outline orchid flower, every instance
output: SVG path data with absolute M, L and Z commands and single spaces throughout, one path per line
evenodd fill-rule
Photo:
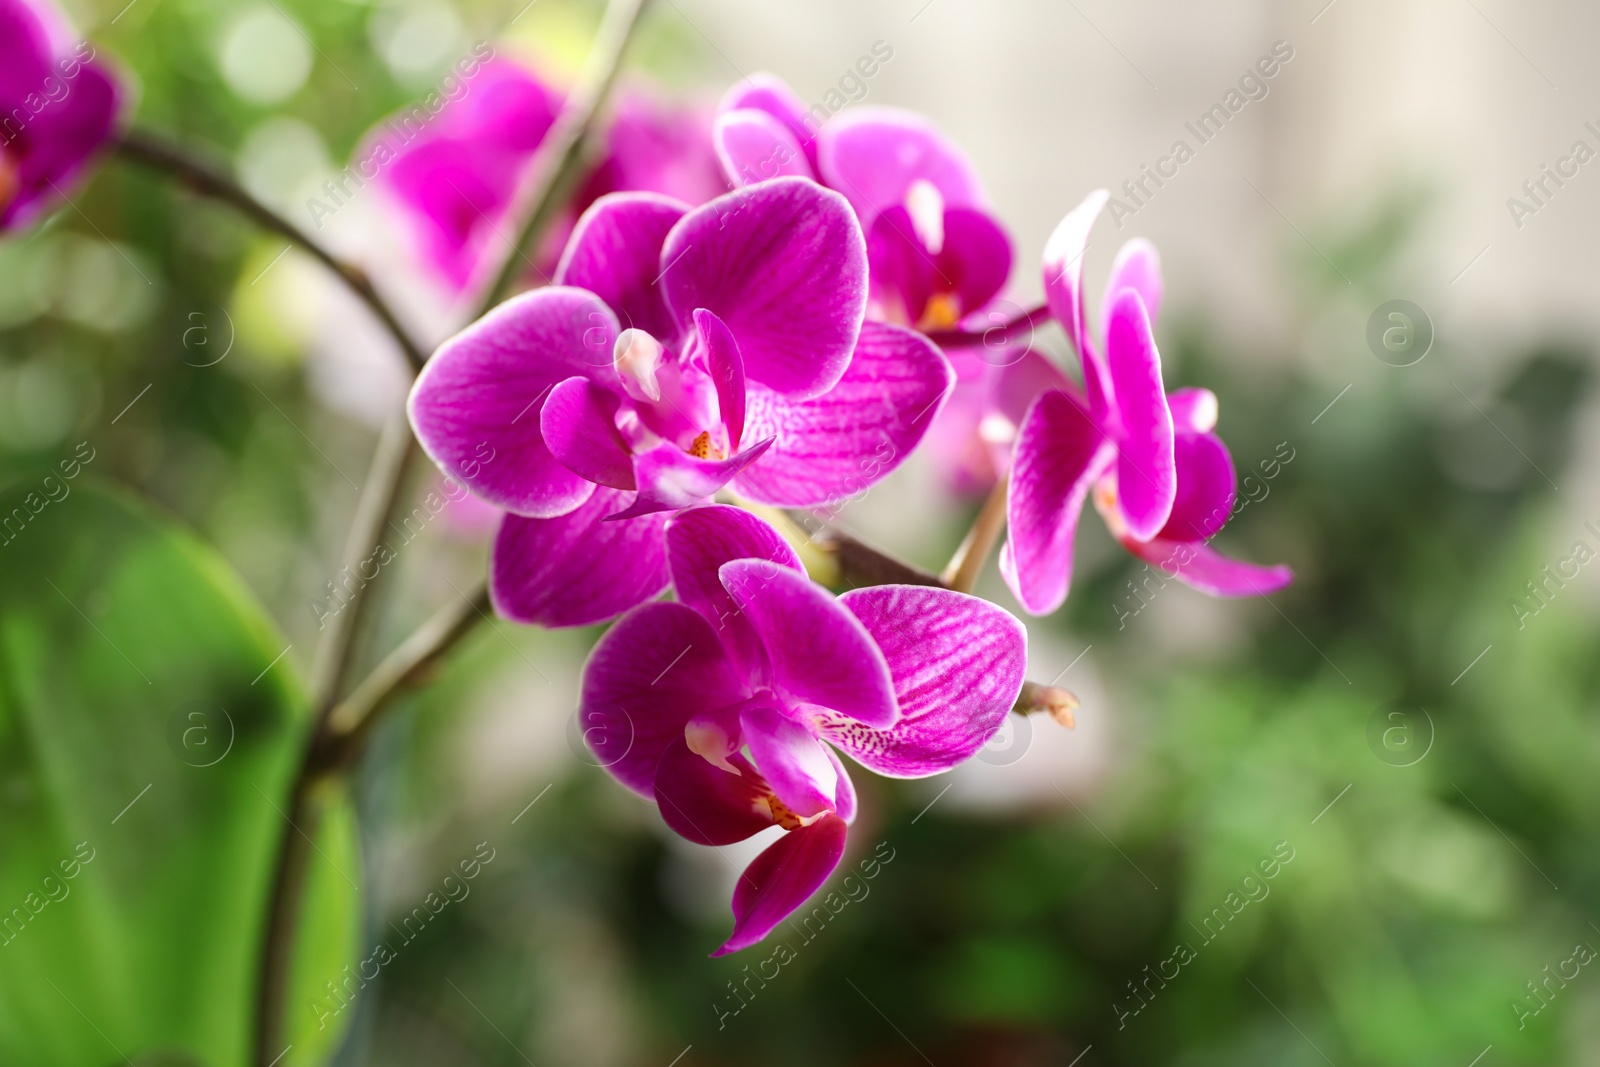
M 21 228 L 62 198 L 95 152 L 113 135 L 122 91 L 103 65 L 93 61 L 93 49 L 85 43 L 77 43 L 63 15 L 42 0 L 0 0 L 0 230 Z
M 998 294 L 1009 276 L 1012 258 L 1011 240 L 990 212 L 977 173 L 963 153 L 922 116 L 895 108 L 869 107 L 848 110 L 815 130 L 802 102 L 775 76 L 760 74 L 743 81 L 724 98 L 712 135 L 728 179 L 738 186 L 781 175 L 806 176 L 845 195 L 856 212 L 868 241 L 873 317 L 925 330 L 950 328 L 984 307 Z
M 461 94 L 424 121 L 414 109 L 385 121 L 369 134 L 356 159 L 380 175 L 413 232 L 426 262 L 457 292 L 470 288 L 492 251 L 505 243 L 504 222 L 520 178 L 563 107 L 563 93 L 520 65 L 502 58 L 488 58 L 463 77 Z M 604 193 L 633 190 L 657 192 L 697 204 L 726 191 L 710 147 L 708 122 L 693 113 L 656 104 L 635 93 L 622 96 L 603 139 L 603 155 L 574 200 L 572 218 Z
M 729 194 L 696 209 L 651 193 L 603 196 L 579 220 L 552 285 L 511 299 L 440 347 L 415 383 L 408 407 L 419 441 L 442 470 L 506 512 L 492 556 L 491 593 L 502 615 L 554 627 L 605 620 L 658 593 L 668 581 L 662 531 L 666 512 L 705 500 L 725 486 L 754 502 L 782 506 L 827 504 L 857 492 L 891 472 L 917 444 L 950 386 L 951 370 L 936 347 L 909 329 L 863 321 L 866 299 L 864 242 L 845 199 L 809 181 L 786 177 Z
M 596 645 L 584 670 L 580 713 L 586 738 L 601 764 L 625 786 L 657 802 L 666 825 L 688 840 L 707 845 L 730 845 L 776 825 L 787 831 L 744 870 L 733 896 L 734 929 L 715 956 L 754 945 L 811 896 L 838 866 L 856 810 L 856 793 L 836 747 L 870 770 L 889 777 L 917 778 L 948 770 L 972 756 L 998 731 L 1022 688 L 1026 656 L 1025 632 L 1016 618 L 983 600 L 938 588 L 893 585 L 854 590 L 836 599 L 808 579 L 794 551 L 772 528 L 748 512 L 717 504 L 680 511 L 667 523 L 667 552 L 678 601 L 644 604 L 623 617 Z
M 1008 535 L 999 560 L 1002 576 L 1028 612 L 1041 616 L 1057 609 L 1066 598 L 1071 576 L 1074 533 L 1081 509 L 1090 494 L 1114 536 L 1131 554 L 1196 588 L 1216 596 L 1264 595 L 1288 585 L 1293 574 L 1285 565 L 1265 567 L 1228 559 L 1206 544 L 1228 520 L 1236 491 L 1236 475 L 1229 451 L 1214 431 L 1218 412 L 1217 397 L 1204 388 L 1166 392 L 1151 323 L 1163 297 L 1159 260 L 1153 245 L 1139 239 L 1128 242 L 1116 256 L 1103 300 L 1103 346 L 1091 336 L 1085 315 L 1082 260 L 1091 228 L 1109 195 L 1100 189 L 1065 217 L 1047 244 L 1044 259 L 1045 289 L 1052 316 L 1064 327 L 1079 356 L 1085 381 L 1082 393 L 1043 359 L 1029 362 L 1026 373 L 1044 376 L 1047 387 L 1031 402 L 1016 433 L 1007 506 Z

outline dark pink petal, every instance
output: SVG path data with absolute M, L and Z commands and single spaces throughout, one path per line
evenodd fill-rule
M 1214 429 L 1218 415 L 1218 402 L 1214 393 L 1204 388 L 1185 387 L 1168 394 L 1168 405 L 1171 412 L 1176 432 L 1206 433 Z
M 1018 426 L 1035 400 L 1045 392 L 1055 390 L 1067 393 L 1077 399 L 1087 410 L 1087 405 L 1078 389 L 1049 357 L 1031 347 L 1013 363 L 1001 369 L 995 389 L 994 408 Z
M 740 754 L 728 756 L 728 763 L 738 769 L 737 775 L 717 766 L 688 749 L 681 732 L 668 742 L 654 778 L 654 794 L 662 817 L 667 826 L 688 840 L 705 845 L 727 845 L 743 840 L 775 824 L 767 800 L 768 787 L 754 767 Z
M 999 292 L 1009 275 L 1012 257 L 1011 242 L 1003 230 L 984 211 L 968 208 L 948 208 L 943 211 L 936 250 L 918 232 L 909 209 L 897 203 L 881 211 L 870 225 L 868 244 L 873 297 L 882 307 L 903 309 L 907 322 L 920 324 L 929 311 L 929 299 L 938 294 L 955 298 L 955 306 L 942 313 L 953 313 L 957 319 L 984 306 Z
M 822 104 L 807 110 L 804 104 L 780 78 L 764 72 L 758 72 L 736 83 L 727 93 L 719 106 L 719 112 L 724 113 L 738 109 L 755 109 L 765 112 L 783 124 L 803 149 L 810 168 L 814 171 L 817 163 L 815 137 L 816 131 L 831 113 Z M 819 109 L 823 112 L 820 118 L 815 114 Z
M 999 293 L 1009 277 L 1013 255 L 1011 241 L 1003 228 L 986 212 L 972 208 L 950 207 L 944 212 L 944 242 L 937 259 L 939 274 L 951 282 L 946 288 L 958 297 L 960 312 L 964 315 L 982 308 Z
M 758 856 L 742 874 L 733 896 L 734 929 L 727 941 L 711 955 L 715 958 L 754 945 L 810 898 L 835 870 L 846 848 L 847 824 L 837 815 L 829 814 L 809 825 L 787 833 Z
M 882 586 L 846 592 L 839 601 L 862 621 L 889 663 L 902 713 L 901 721 L 885 731 L 838 719 L 823 728 L 823 735 L 869 769 L 889 777 L 914 778 L 946 771 L 974 755 L 1000 728 L 1019 695 L 1026 671 L 1026 632 L 1018 619 L 982 599 L 942 589 L 910 586 Z
M 846 202 L 838 195 L 803 178 L 785 177 L 739 190 L 693 210 L 670 233 L 662 253 L 664 293 L 680 329 L 689 329 L 695 309 L 709 309 L 725 322 L 737 341 L 748 378 L 801 400 L 822 394 L 844 374 L 866 310 L 867 264 L 864 237 Z
M 1175 437 L 1175 458 L 1177 474 L 1177 493 L 1171 515 L 1157 538 L 1164 540 L 1179 541 L 1205 541 L 1219 532 L 1229 519 L 1236 492 L 1236 475 L 1231 457 L 1224 443 L 1215 434 L 1182 432 Z
M 685 106 L 638 89 L 624 87 L 617 97 L 608 128 L 603 131 L 603 155 L 574 198 L 578 204 L 589 203 L 605 193 L 632 190 L 656 192 L 690 204 L 699 204 L 727 190 L 710 138 L 711 116 L 698 106 Z
M 21 106 L 30 94 L 43 95 L 43 82 L 52 75 L 51 65 L 55 50 L 51 29 L 42 18 L 47 12 L 28 0 L 0 0 L 0 102 L 5 108 L 5 117 L 10 118 L 11 109 Z
M 690 210 L 688 205 L 661 195 L 638 191 L 602 196 L 583 213 L 575 227 L 555 273 L 555 284 L 574 286 L 594 293 L 616 312 L 622 327 L 642 329 L 659 339 L 671 339 L 675 328 L 656 283 L 661 273 L 661 248 L 669 231 Z
M 1082 405 L 1067 393 L 1052 391 L 1041 395 L 1024 417 L 1015 446 L 1007 508 L 1008 534 L 999 562 L 1002 576 L 1029 614 L 1044 615 L 1056 610 L 1067 596 L 1072 571 L 1074 534 L 1082 506 L 1093 484 L 1112 457 L 1111 446 Z
M 1124 547 L 1147 563 L 1201 591 L 1217 597 L 1239 597 L 1270 594 L 1289 585 L 1293 579 L 1293 571 L 1286 565 L 1263 566 L 1231 559 L 1222 555 L 1201 542 L 1180 542 L 1157 540 L 1143 543 L 1124 539 Z
M 771 707 L 754 707 L 742 711 L 740 718 L 742 740 L 748 747 L 755 765 L 782 803 L 797 815 L 806 818 L 834 808 L 838 777 L 824 746 L 810 729 Z
M 847 770 L 835 751 L 825 744 L 824 749 L 835 770 L 837 777 L 835 805 L 835 814 L 849 824 L 853 824 L 858 810 L 857 795 Z
M 735 481 L 736 490 L 753 501 L 782 506 L 808 506 L 840 500 L 865 490 L 899 466 L 919 443 L 953 385 L 954 374 L 943 354 L 920 333 L 882 323 L 866 322 L 846 373 L 830 391 L 813 400 L 795 402 L 766 389 L 750 389 L 747 433 L 777 438 L 763 462 L 746 469 Z
M 18 189 L 9 204 L 0 207 L 0 219 L 6 225 L 20 225 L 70 193 L 79 174 L 114 131 L 122 92 L 108 73 L 99 66 L 84 64 L 70 81 L 52 73 L 66 88 L 66 96 L 48 104 L 28 121 L 17 141 L 5 146 L 4 152 L 20 152 L 17 168 Z M 0 112 L 0 123 L 16 113 L 9 109 Z M 43 83 L 34 86 L 33 92 L 43 92 Z
M 614 523 L 603 520 L 624 506 L 633 494 L 600 486 L 584 504 L 571 513 L 551 519 L 532 519 L 507 515 L 494 541 L 490 564 L 490 594 L 497 611 L 510 620 L 553 628 L 588 625 L 609 619 L 659 594 L 668 584 L 663 527 L 666 517 L 656 514 Z
M 886 208 L 903 204 L 913 183 L 926 180 L 939 192 L 946 207 L 982 207 L 986 201 L 977 174 L 963 152 L 923 116 L 896 108 L 868 107 L 851 109 L 833 118 L 818 134 L 818 170 L 824 183 L 844 194 L 865 225 Z
M 718 159 L 729 182 L 736 187 L 748 186 L 764 180 L 787 175 L 813 178 L 814 174 L 800 143 L 789 129 L 777 119 L 761 110 L 743 108 L 719 114 L 712 130 Z
M 722 583 L 748 618 L 767 651 L 773 687 L 795 700 L 824 707 L 876 727 L 890 727 L 899 717 L 888 666 L 864 626 L 821 587 L 802 574 L 755 559 L 725 563 L 720 571 Z
M 1174 427 L 1162 380 L 1160 359 L 1142 299 L 1134 289 L 1124 289 L 1113 299 L 1107 327 L 1106 353 L 1121 430 L 1117 443 L 1118 502 L 1130 535 L 1142 541 L 1154 536 L 1168 522 L 1177 490 L 1174 451 Z
M 550 453 L 541 436 L 540 409 L 555 384 L 577 375 L 609 385 L 616 380 L 610 362 L 618 324 L 608 308 L 589 292 L 553 286 L 511 299 L 443 344 L 424 367 L 411 392 L 407 408 L 420 444 L 440 468 L 501 509 L 534 518 L 565 514 L 588 499 L 593 483 L 569 470 Z
M 730 481 L 740 472 L 759 460 L 772 444 L 770 436 L 726 460 L 703 459 L 690 455 L 671 443 L 665 443 L 634 457 L 634 473 L 638 487 L 637 497 L 630 506 L 611 517 L 618 520 L 685 507 L 705 501 Z
M 1090 410 L 1097 415 L 1106 410 L 1111 400 L 1109 375 L 1103 356 L 1089 335 L 1083 282 L 1085 257 L 1090 231 L 1109 198 L 1109 192 L 1101 188 L 1091 193 L 1059 223 L 1046 244 L 1043 261 L 1044 289 L 1051 313 L 1066 331 L 1075 348 L 1082 368 Z
M 940 278 L 936 259 L 916 232 L 909 211 L 902 205 L 893 205 L 877 215 L 868 230 L 868 246 L 871 288 L 875 305 L 891 316 L 902 316 L 905 322 L 916 323 L 924 316 L 929 299 L 936 293 L 952 287 L 952 279 Z
M 641 605 L 618 621 L 597 643 L 584 666 L 579 714 L 584 740 L 602 766 L 627 787 L 649 798 L 654 795 L 658 769 L 671 746 L 683 746 L 685 728 L 692 719 L 708 715 L 744 698 L 745 692 L 708 623 L 691 609 L 671 601 Z
M 1101 319 L 1102 323 L 1110 322 L 1113 299 L 1125 288 L 1132 288 L 1139 293 L 1151 321 L 1157 320 L 1163 293 L 1163 284 L 1158 253 L 1153 244 L 1144 238 L 1132 238 L 1120 248 L 1114 261 L 1104 294 Z
M 633 490 L 635 486 L 631 456 L 614 420 L 620 403 L 618 395 L 583 376 L 568 378 L 553 388 L 540 413 L 541 432 L 547 446 L 559 462 L 583 478 L 618 489 Z
M 727 431 L 730 447 L 736 452 L 740 446 L 746 415 L 746 385 L 743 361 L 736 341 L 723 322 L 710 311 L 699 309 L 694 314 L 695 328 L 705 344 L 708 367 L 716 389 L 721 419 Z
M 804 574 L 804 568 L 794 549 L 765 521 L 742 509 L 725 505 L 708 504 L 679 511 L 668 520 L 666 528 L 667 554 L 677 600 L 695 609 L 712 624 L 737 663 L 749 667 L 766 662 L 758 636 L 720 580 L 720 566 L 735 559 L 757 559 Z

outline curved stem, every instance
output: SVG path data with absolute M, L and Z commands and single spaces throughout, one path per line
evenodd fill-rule
M 991 491 L 959 547 L 940 577 L 947 587 L 956 591 L 970 593 L 975 586 L 979 574 L 996 544 L 1005 525 L 1009 476 L 1001 478 Z
M 116 146 L 116 153 L 131 162 L 172 175 L 181 183 L 200 193 L 231 205 L 264 229 L 277 234 L 297 245 L 332 270 L 377 317 L 396 341 L 414 372 L 421 369 L 427 354 L 414 342 L 363 271 L 337 258 L 294 224 L 260 202 L 222 170 L 189 155 L 185 149 L 148 132 L 134 130 L 127 133 Z
M 946 348 L 960 348 L 982 346 L 995 347 L 1027 333 L 1049 321 L 1052 317 L 1048 305 L 1040 305 L 1002 324 L 977 332 L 956 329 L 931 331 L 925 335 L 936 344 Z
M 574 179 L 583 156 L 583 144 L 620 71 L 622 58 L 648 0 L 610 0 L 583 69 L 557 119 L 541 143 L 529 165 L 529 173 L 508 215 L 515 223 L 516 240 L 504 258 L 491 286 L 485 293 L 474 318 L 480 317 L 504 299 L 515 283 L 526 254 L 565 198 L 555 195 Z

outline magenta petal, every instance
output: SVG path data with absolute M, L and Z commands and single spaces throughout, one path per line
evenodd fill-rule
M 799 399 L 817 396 L 831 387 L 845 371 L 865 314 L 867 294 L 867 259 L 862 231 L 842 197 L 803 178 L 786 177 L 742 189 L 695 209 L 673 228 L 662 252 L 664 292 L 681 330 L 689 329 L 695 309 L 706 308 L 722 319 L 737 340 L 748 378 Z
M 1062 605 L 1070 585 L 1075 530 L 1085 497 L 1111 457 L 1110 446 L 1083 406 L 1067 393 L 1052 390 L 1039 397 L 1022 421 L 1015 448 L 1007 507 L 1009 528 L 999 563 L 1002 576 L 1027 612 L 1036 615 L 1048 614 Z
M 686 724 L 743 699 L 745 692 L 710 625 L 690 608 L 669 601 L 641 605 L 618 621 L 596 644 L 584 668 L 578 718 L 584 739 L 600 765 L 629 788 L 647 797 L 653 796 L 659 767 L 670 746 L 683 745 Z
M 773 708 L 755 707 L 741 712 L 740 720 L 742 741 L 748 746 L 755 765 L 782 803 L 797 815 L 806 818 L 834 809 L 838 777 L 824 746 L 811 730 Z
M 1109 192 L 1101 188 L 1089 194 L 1082 203 L 1065 216 L 1048 239 L 1044 254 L 1044 289 L 1052 315 L 1065 329 L 1081 360 L 1087 364 L 1085 306 L 1083 287 L 1084 259 L 1090 231 L 1109 198 Z
M 999 293 L 1009 277 L 1013 255 L 1011 241 L 1003 228 L 986 212 L 970 208 L 952 207 L 944 212 L 944 242 L 937 259 L 940 274 L 952 283 L 947 287 L 958 296 L 962 315 L 980 309 Z
M 810 898 L 835 870 L 844 853 L 848 825 L 838 815 L 828 814 L 810 825 L 787 833 L 758 856 L 742 874 L 731 902 L 736 924 L 729 938 L 712 956 L 717 957 L 754 945 Z
M 695 609 L 714 626 L 737 663 L 751 668 L 764 661 L 760 640 L 721 582 L 719 572 L 722 565 L 736 559 L 757 559 L 801 573 L 805 570 L 795 550 L 765 521 L 742 509 L 725 505 L 710 504 L 679 511 L 668 520 L 666 528 L 667 554 L 677 600 Z
M 897 468 L 920 442 L 954 383 L 954 372 L 940 351 L 921 334 L 896 326 L 868 321 L 863 325 L 850 367 L 832 390 L 813 400 L 795 402 L 763 388 L 750 390 L 747 433 L 777 438 L 763 462 L 744 471 L 735 481 L 736 490 L 753 501 L 782 506 L 808 506 L 841 500 L 865 490 Z
M 586 378 L 573 376 L 553 388 L 540 413 L 540 424 L 543 438 L 551 453 L 568 469 L 593 482 L 619 489 L 631 490 L 635 488 L 631 456 L 615 422 L 620 399 L 616 394 Z
M 1157 320 L 1163 293 L 1163 284 L 1158 253 L 1153 244 L 1144 238 L 1134 238 L 1124 244 L 1115 257 L 1104 293 L 1101 322 L 1110 322 L 1113 301 L 1124 288 L 1131 288 L 1138 292 L 1144 303 L 1149 319 L 1153 321 Z
M 608 384 L 615 380 L 610 353 L 618 330 L 614 316 L 593 294 L 578 289 L 555 287 L 537 290 L 507 301 L 442 345 L 424 367 L 409 396 L 408 411 L 420 444 L 443 472 L 466 483 L 474 492 L 502 509 L 534 518 L 566 514 L 589 498 L 593 484 L 557 461 L 542 440 L 539 409 L 556 383 L 578 375 Z
M 1177 473 L 1177 493 L 1171 515 L 1159 535 L 1158 539 L 1176 541 L 1205 541 L 1220 531 L 1230 516 L 1236 492 L 1236 475 L 1231 457 L 1224 443 L 1215 434 L 1182 432 L 1175 437 L 1175 458 Z
M 900 716 L 887 663 L 862 624 L 823 589 L 803 574 L 762 561 L 740 560 L 722 565 L 721 581 L 751 623 L 767 651 L 773 687 L 798 701 L 818 705 L 876 727 L 890 727 Z
M 634 473 L 638 486 L 638 495 L 629 507 L 611 517 L 615 521 L 685 507 L 705 501 L 742 471 L 762 457 L 773 443 L 770 437 L 725 460 L 713 460 L 694 457 L 669 442 L 634 457 Z
M 653 193 L 629 192 L 604 195 L 588 208 L 578 220 L 555 273 L 555 284 L 579 287 L 594 293 L 618 314 L 622 328 L 640 328 L 659 339 L 669 339 L 675 328 L 657 284 L 661 271 L 660 252 L 669 230 L 690 210 L 687 204 Z
M 1229 559 L 1202 543 L 1155 540 L 1145 543 L 1124 540 L 1124 547 L 1149 564 L 1201 591 L 1217 597 L 1240 597 L 1270 594 L 1289 585 L 1293 579 L 1293 571 L 1286 565 L 1265 566 Z
M 1218 402 L 1214 393 L 1205 388 L 1188 387 L 1175 390 L 1169 394 L 1167 399 L 1176 432 L 1207 433 L 1215 428 L 1218 416 Z
M 924 180 L 938 190 L 946 207 L 982 207 L 985 199 L 977 174 L 963 152 L 923 116 L 896 108 L 866 107 L 847 110 L 822 128 L 818 136 L 818 170 L 825 184 L 843 193 L 866 225 L 887 207 L 903 204 L 913 183 Z
M 721 418 L 728 434 L 730 446 L 735 452 L 739 449 L 746 417 L 746 385 L 743 361 L 736 341 L 720 318 L 705 309 L 698 309 L 694 314 L 695 327 L 705 344 L 708 368 L 715 386 Z
M 889 777 L 914 778 L 946 771 L 974 755 L 1000 728 L 1019 695 L 1026 671 L 1026 632 L 1017 618 L 979 598 L 942 589 L 910 586 L 882 586 L 846 592 L 839 601 L 862 621 L 889 663 L 903 718 L 888 730 L 875 730 L 854 722 L 833 721 L 823 728 L 823 735 L 869 769 Z
M 8 152 L 19 152 L 16 195 L 0 212 L 5 225 L 20 225 L 70 193 L 75 180 L 91 158 L 113 133 L 122 94 L 116 82 L 100 66 L 83 64 L 73 79 L 61 79 L 59 84 L 66 87 L 66 95 L 33 116 L 17 140 L 5 146 Z M 0 109 L 0 113 L 7 121 L 19 111 L 27 115 L 28 109 L 20 101 L 15 108 Z M 34 85 L 33 92 L 42 92 L 42 83 Z
M 719 112 L 724 113 L 740 109 L 755 109 L 766 113 L 779 121 L 802 147 L 810 168 L 814 173 L 816 162 L 815 132 L 831 114 L 824 105 L 818 105 L 807 111 L 804 104 L 780 78 L 765 72 L 758 72 L 734 84 L 719 105 Z M 824 113 L 819 119 L 815 114 L 819 109 Z
M 853 824 L 858 810 L 857 795 L 846 768 L 832 747 L 824 745 L 824 750 L 835 769 L 837 780 L 835 803 L 834 809 L 836 814 L 848 824 Z
M 490 565 L 490 594 L 496 610 L 509 620 L 555 628 L 586 625 L 604 621 L 659 594 L 668 583 L 664 536 L 665 516 L 651 515 L 619 522 L 602 521 L 622 507 L 632 494 L 600 486 L 590 499 L 572 513 L 552 519 L 530 519 L 508 514 L 504 520 L 493 544 Z
M 748 186 L 764 180 L 789 175 L 812 178 L 813 172 L 799 141 L 783 123 L 760 109 L 744 108 L 720 114 L 714 124 L 713 135 L 717 156 L 730 183 L 736 186 Z
M 56 14 L 41 5 L 23 0 L 0 0 L 0 103 L 8 110 L 23 105 L 27 95 L 36 94 L 42 97 L 44 80 L 52 75 L 51 63 L 55 50 L 54 35 L 45 19 Z
M 1174 454 L 1174 426 L 1162 381 L 1160 358 L 1142 300 L 1136 290 L 1124 289 L 1113 299 L 1107 327 L 1106 353 L 1120 425 L 1117 466 L 1118 502 L 1131 537 L 1145 541 L 1160 531 L 1170 516 L 1177 490 Z
M 654 793 L 663 822 L 684 838 L 702 845 L 725 845 L 744 840 L 774 824 L 767 800 L 768 787 L 760 775 L 742 755 L 732 754 L 727 762 L 738 769 L 737 775 L 714 765 L 688 748 L 681 733 L 668 743 L 655 774 Z

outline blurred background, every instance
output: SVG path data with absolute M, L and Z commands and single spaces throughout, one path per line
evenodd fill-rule
M 1102 218 L 1086 260 L 1095 295 L 1122 240 L 1141 234 L 1162 250 L 1168 294 L 1158 332 L 1169 384 L 1211 387 L 1249 501 L 1217 542 L 1227 553 L 1295 567 L 1296 584 L 1266 601 L 1220 601 L 1153 578 L 1086 517 L 1067 609 L 1030 625 L 1030 675 L 1081 697 L 1076 729 L 1016 718 L 975 763 L 923 783 L 856 777 L 864 804 L 846 863 L 877 856 L 877 876 L 821 930 L 776 933 L 793 952 L 774 978 L 751 977 L 766 948 L 716 960 L 734 877 L 763 842 L 712 851 L 682 842 L 586 757 L 573 716 L 580 664 L 599 631 L 555 633 L 487 623 L 378 736 L 349 797 L 355 815 L 314 863 L 350 896 L 292 1013 L 314 1033 L 284 1064 L 634 1064 L 1528 1065 L 1600 1063 L 1600 898 L 1600 579 L 1600 415 L 1591 386 L 1600 331 L 1600 163 L 1546 178 L 1581 142 L 1600 152 L 1600 71 L 1588 56 L 1600 10 L 1568 0 L 1531 8 L 1504 0 L 1141 2 L 662 0 L 648 12 L 624 84 L 705 111 L 741 76 L 771 70 L 806 100 L 915 108 L 967 148 L 1019 250 L 1009 299 L 1026 308 L 1040 300 L 1039 256 L 1052 227 L 1093 188 L 1108 186 L 1126 209 Z M 0 482 L 24 491 L 87 442 L 87 478 L 150 498 L 190 535 L 174 550 L 232 566 L 238 635 L 194 635 L 158 615 L 117 618 L 118 591 L 94 599 L 96 565 L 155 554 L 142 510 L 85 492 L 56 506 L 0 566 L 0 640 L 63 650 L 51 669 L 0 678 L 7 896 L 18 899 L 83 836 L 101 852 L 74 884 L 88 902 L 46 910 L 0 953 L 0 1044 L 17 1063 L 233 1063 L 244 1054 L 195 990 L 248 966 L 266 841 L 285 757 L 186 759 L 169 739 L 181 684 L 153 702 L 110 651 L 67 655 L 88 621 L 141 662 L 140 634 L 169 624 L 197 649 L 234 640 L 243 677 L 262 669 L 288 697 L 240 684 L 238 709 L 294 700 L 379 426 L 407 388 L 397 354 L 371 319 L 318 265 L 218 207 L 113 159 L 44 226 L 0 241 Z M 77 28 L 137 84 L 135 123 L 185 141 L 297 221 L 377 122 L 426 93 L 479 40 L 563 83 L 578 70 L 600 11 L 581 1 L 75 0 Z M 454 503 L 398 556 L 361 655 L 371 662 L 482 575 L 493 514 Z M 846 528 L 936 570 L 975 512 L 920 457 L 843 513 Z M 462 307 L 417 264 L 377 190 L 344 205 L 318 235 L 369 269 L 416 329 L 435 342 L 457 327 Z M 467 895 L 440 913 L 325 1030 L 323 981 L 386 937 L 462 861 L 491 854 Z M 145 866 L 204 832 L 205 813 L 154 792 L 107 823 L 144 781 L 228 791 L 255 821 L 229 840 L 243 903 L 233 912 L 208 907 L 226 850 L 186 848 L 155 878 Z M 50 731 L 130 700 L 157 718 L 51 747 Z M 139 1045 L 141 997 L 169 983 L 161 1007 L 202 1038 Z M 1398 299 L 1432 343 L 1401 358 L 1368 341 Z M 162 918 L 138 945 L 104 918 L 132 899 Z M 153 562 L 121 584 L 187 604 L 180 584 Z M 28 583 L 71 554 L 88 598 Z M 1173 177 L 1127 192 L 1182 139 L 1193 151 Z M 1206 139 L 1189 128 L 1234 90 L 1247 102 Z M 880 41 L 893 52 L 870 79 L 850 72 Z M 197 928 L 200 914 L 230 921 L 238 943 Z M 992 567 L 979 591 L 1016 610 Z M 1053 327 L 1036 341 L 1065 362 L 1066 341 Z M 1279 59 L 1274 76 L 1240 84 L 1265 55 Z M 40 825 L 70 844 L 23 842 Z

